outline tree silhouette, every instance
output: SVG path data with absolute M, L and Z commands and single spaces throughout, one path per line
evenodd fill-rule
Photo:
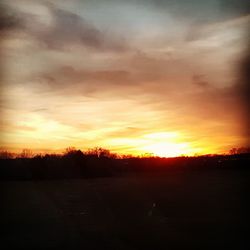
M 229 154 L 232 155 L 241 154 L 245 154 L 250 153 L 250 148 L 248 147 L 241 147 L 237 148 L 235 147 L 231 149 L 230 148 Z
M 21 158 L 32 158 L 34 155 L 31 149 L 23 149 L 19 156 Z

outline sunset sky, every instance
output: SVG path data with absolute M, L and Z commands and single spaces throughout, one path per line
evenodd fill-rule
M 104 147 L 121 154 L 136 154 L 151 153 L 162 156 L 188 155 L 214 153 L 224 153 L 233 147 L 249 146 L 249 123 L 247 73 L 249 66 L 248 47 L 249 1 L 237 0 L 125 0 L 50 0 L 1 0 L 0 11 L 1 22 L 0 27 L 1 80 L 0 109 L 1 116 L 0 131 L 0 148 L 18 152 L 25 148 L 29 148 L 36 152 L 59 151 L 71 145 L 83 150 L 97 146 Z

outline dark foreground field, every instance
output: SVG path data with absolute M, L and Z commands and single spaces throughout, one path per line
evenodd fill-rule
M 248 198 L 247 185 L 249 178 L 249 171 L 243 170 L 219 170 L 214 169 L 205 171 L 179 171 L 161 174 L 137 173 L 116 177 L 85 179 L 57 180 L 0 181 L 1 203 L 0 221 L 1 225 L 0 244 L 2 249 L 10 248 L 39 249 L 47 248 L 66 249 L 164 249 L 249 249 L 249 226 L 247 220 L 247 202 Z

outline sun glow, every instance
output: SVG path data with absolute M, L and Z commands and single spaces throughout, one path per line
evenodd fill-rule
M 171 157 L 183 155 L 190 155 L 194 154 L 194 150 L 189 143 L 183 142 L 182 138 L 184 137 L 179 133 L 177 132 L 156 132 L 158 133 L 154 133 L 148 134 L 144 136 L 145 142 L 144 146 L 140 149 L 146 153 L 150 153 L 156 156 L 165 157 Z
M 192 152 L 191 148 L 189 148 L 187 144 L 183 143 L 172 143 L 164 142 L 160 142 L 158 143 L 152 144 L 144 147 L 144 150 L 156 156 L 165 157 L 171 157 L 183 155 L 190 155 Z

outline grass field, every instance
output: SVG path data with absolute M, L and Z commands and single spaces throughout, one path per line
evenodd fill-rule
M 31 248 L 42 249 L 46 248 L 87 249 L 214 249 L 249 249 L 249 225 L 247 221 L 247 210 L 249 171 L 233 170 L 212 170 L 208 171 L 174 172 L 162 174 L 132 174 L 121 177 L 100 178 L 86 179 L 30 181 L 0 181 L 1 205 L 0 221 L 1 225 L 1 246 L 5 248 Z

